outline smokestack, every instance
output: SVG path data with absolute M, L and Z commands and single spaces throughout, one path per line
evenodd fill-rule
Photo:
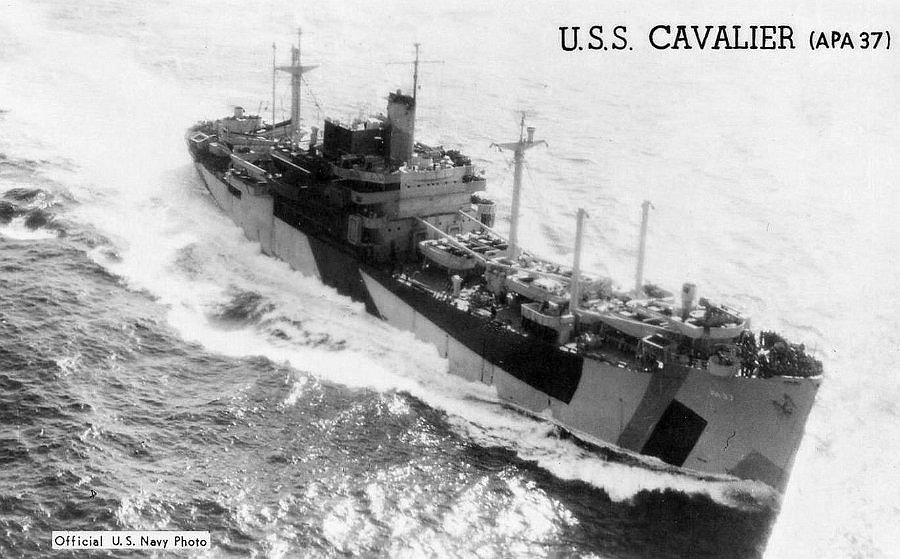
M 389 154 L 391 159 L 402 162 L 407 162 L 411 161 L 414 143 L 415 123 L 415 101 L 413 97 L 403 94 L 399 91 L 389 94 L 387 111 L 391 129 L 389 138 L 390 148 Z
M 234 115 L 233 113 L 234 118 L 242 118 L 244 115 L 244 111 L 243 107 L 237 105 L 234 109 Z

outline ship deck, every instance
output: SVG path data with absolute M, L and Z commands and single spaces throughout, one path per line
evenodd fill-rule
M 404 279 L 426 289 L 436 297 L 445 301 L 447 305 L 452 305 L 488 320 L 492 320 L 501 324 L 520 335 L 529 337 L 536 335 L 526 329 L 521 311 L 518 307 L 494 301 L 489 311 L 481 299 L 487 294 L 479 276 L 464 280 L 458 298 L 452 295 L 452 282 L 446 270 L 435 267 L 424 267 L 407 265 L 400 274 Z M 598 344 L 589 348 L 579 347 L 577 343 L 555 344 L 561 351 L 565 351 L 621 368 L 627 369 L 637 372 L 652 373 L 656 369 L 646 366 L 636 355 L 636 339 L 630 339 L 626 336 L 611 335 Z

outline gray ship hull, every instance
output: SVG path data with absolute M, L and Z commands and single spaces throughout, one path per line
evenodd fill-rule
M 446 304 L 441 312 L 384 272 L 364 265 L 339 248 L 276 216 L 274 198 L 253 186 L 212 171 L 197 161 L 197 169 L 217 204 L 242 228 L 249 239 L 260 243 L 263 253 L 283 260 L 300 273 L 311 275 L 364 303 L 369 312 L 435 346 L 448 361 L 450 373 L 494 387 L 501 402 L 556 423 L 584 441 L 660 458 L 663 462 L 698 472 L 733 475 L 739 478 L 758 480 L 783 491 L 819 385 L 819 379 L 718 377 L 701 370 L 677 367 L 650 373 L 631 370 L 599 358 L 573 356 L 555 347 L 536 360 L 531 355 L 521 358 L 493 350 L 489 334 L 473 334 L 474 329 L 447 316 Z M 536 361 L 543 361 L 545 356 L 559 368 L 558 378 L 527 369 Z

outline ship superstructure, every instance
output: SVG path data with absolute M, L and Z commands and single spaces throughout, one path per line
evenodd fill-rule
M 634 289 L 624 292 L 606 278 L 585 274 L 580 264 L 584 212 L 579 210 L 573 264 L 561 265 L 537 257 L 518 245 L 518 208 L 524 152 L 540 144 L 522 119 L 518 140 L 497 146 L 513 153 L 515 168 L 511 229 L 506 238 L 494 229 L 496 205 L 487 197 L 485 176 L 459 151 L 415 142 L 416 94 L 389 93 L 385 113 L 348 122 L 327 119 L 304 135 L 300 125 L 299 88 L 302 75 L 312 67 L 300 65 L 299 43 L 292 51 L 292 65 L 278 68 L 292 75 L 293 102 L 291 120 L 268 124 L 238 108 L 231 117 L 198 124 L 188 132 L 188 144 L 206 186 L 221 207 L 268 253 L 363 303 L 370 313 L 435 345 L 455 375 L 494 386 L 502 402 L 555 423 L 589 443 L 614 446 L 684 468 L 759 480 L 781 490 L 784 486 L 821 378 L 821 366 L 804 348 L 770 332 L 753 335 L 747 318 L 728 306 L 698 298 L 694 284 L 684 284 L 680 297 L 643 282 L 643 251 L 649 204 L 644 204 L 639 258 Z M 418 46 L 414 75 L 418 80 Z

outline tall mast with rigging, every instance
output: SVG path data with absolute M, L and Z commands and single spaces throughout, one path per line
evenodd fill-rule
M 525 115 L 523 111 L 521 118 L 519 141 L 491 145 L 503 150 L 514 151 L 514 178 L 510 220 L 509 247 L 508 256 L 514 260 L 519 256 L 518 238 L 518 230 L 521 194 L 521 182 L 525 151 L 541 144 L 547 145 L 545 141 L 541 140 L 536 141 L 533 139 L 535 127 L 525 127 Z
M 418 42 L 414 43 L 415 51 L 415 59 L 410 62 L 389 62 L 388 64 L 413 64 L 413 80 L 412 97 L 414 101 L 416 100 L 418 87 L 419 68 L 420 64 L 443 64 L 444 60 L 420 60 L 420 51 L 421 43 Z
M 317 67 L 319 65 L 309 65 L 303 66 L 301 63 L 301 56 L 300 43 L 302 35 L 302 29 L 298 28 L 297 33 L 297 46 L 292 49 L 292 58 L 290 66 L 281 66 L 276 69 L 291 74 L 292 95 L 291 118 L 289 132 L 290 137 L 296 141 L 299 139 L 300 129 L 300 120 L 302 75 L 307 72 Z

